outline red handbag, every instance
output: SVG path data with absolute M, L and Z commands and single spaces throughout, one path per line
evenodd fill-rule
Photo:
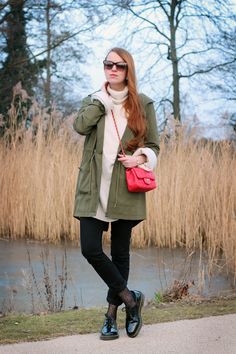
M 132 167 L 134 168 L 127 168 L 126 171 L 126 177 L 127 187 L 129 192 L 146 192 L 155 189 L 157 186 L 155 179 L 155 177 L 152 171 L 148 171 L 142 168 L 136 167 Z M 122 144 L 117 126 L 114 115 L 113 111 L 111 110 L 112 115 L 117 134 L 118 136 L 119 142 L 123 155 L 125 155 L 124 149 Z
M 147 171 L 141 168 L 137 167 L 132 167 L 134 168 L 127 168 L 126 171 L 126 179 L 127 185 L 129 192 L 146 192 L 154 189 L 157 187 L 155 179 L 155 177 L 152 171 Z

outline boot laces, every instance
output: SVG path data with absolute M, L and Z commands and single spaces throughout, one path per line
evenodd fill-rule
M 112 327 L 114 323 L 114 319 L 111 317 L 110 317 L 106 314 L 105 313 L 106 320 L 105 321 L 107 326 L 110 328 Z

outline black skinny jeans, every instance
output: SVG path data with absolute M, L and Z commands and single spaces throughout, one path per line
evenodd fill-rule
M 103 231 L 108 230 L 108 223 L 91 217 L 80 217 L 80 236 L 81 250 L 83 255 L 107 285 L 109 289 L 107 296 L 107 300 L 109 304 L 113 304 L 118 306 L 123 303 L 118 294 L 120 292 L 126 288 L 129 274 L 130 255 L 129 254 L 132 228 L 137 225 L 140 221 L 122 220 L 118 220 L 111 223 L 111 259 L 103 252 L 102 243 L 102 239 Z

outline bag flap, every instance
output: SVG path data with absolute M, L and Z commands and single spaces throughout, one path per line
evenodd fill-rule
M 133 172 L 136 174 L 137 178 L 148 178 L 154 180 L 155 178 L 155 177 L 152 171 L 147 171 L 141 168 L 136 167 L 138 168 L 132 168 Z

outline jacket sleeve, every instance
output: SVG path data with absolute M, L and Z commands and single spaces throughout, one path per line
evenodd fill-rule
M 156 167 L 157 161 L 157 157 L 154 151 L 150 148 L 146 147 L 141 147 L 143 148 L 138 148 L 134 153 L 133 155 L 135 156 L 144 155 L 147 157 L 147 161 L 139 166 L 139 167 L 143 168 L 147 168 L 152 170 Z
M 153 103 L 151 102 L 147 104 L 145 108 L 147 123 L 147 135 L 145 141 L 145 147 L 149 148 L 153 150 L 156 156 L 158 156 L 160 148 L 159 147 L 159 136 L 158 132 L 156 116 Z
M 105 108 L 103 104 L 98 100 L 96 99 L 92 100 L 90 95 L 84 99 L 82 101 L 81 107 L 76 118 L 75 119 L 73 125 L 73 129 L 74 127 L 75 131 L 82 135 L 86 135 L 90 134 L 92 130 L 97 124 L 101 117 L 105 115 Z

